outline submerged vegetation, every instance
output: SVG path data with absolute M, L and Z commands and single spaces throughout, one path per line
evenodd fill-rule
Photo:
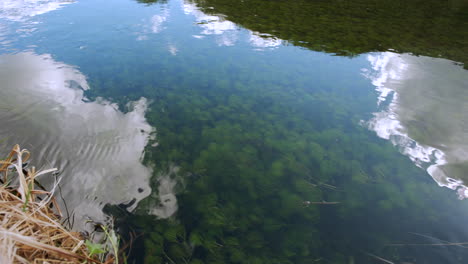
M 468 204 L 455 200 L 455 194 L 436 185 L 423 169 L 418 168 L 387 141 L 380 139 L 362 124 L 376 108 L 375 88 L 360 74 L 359 69 L 370 66 L 358 58 L 351 64 L 347 58 L 329 56 L 303 49 L 280 47 L 275 50 L 252 51 L 241 46 L 220 46 L 208 36 L 193 37 L 199 25 L 180 26 L 190 23 L 178 22 L 167 26 L 182 29 L 173 34 L 157 30 L 136 42 L 136 31 L 125 36 L 125 24 L 140 23 L 140 16 L 124 9 L 126 13 L 137 17 L 122 19 L 122 27 L 115 31 L 115 16 L 100 15 L 84 20 L 70 18 L 75 29 L 87 29 L 93 23 L 112 25 L 98 34 L 79 31 L 69 33 L 86 44 L 78 53 L 63 49 L 65 40 L 49 38 L 46 31 L 40 31 L 42 51 L 57 54 L 58 59 L 78 65 L 88 78 L 92 89 L 85 92 L 90 97 L 104 96 L 123 105 L 144 95 L 151 102 L 147 120 L 157 128 L 157 147 L 148 146 L 145 155 L 146 163 L 155 165 L 152 190 L 157 190 L 158 178 L 174 167 L 180 168 L 177 178 L 179 184 L 175 189 L 180 210 L 169 219 L 158 219 L 147 214 L 158 201 L 158 195 L 152 195 L 140 204 L 135 215 L 121 217 L 120 222 L 141 231 L 141 248 L 131 256 L 135 263 L 207 264 L 236 263 L 248 264 L 369 263 L 380 258 L 397 263 L 466 263 L 468 259 L 466 248 L 442 241 L 458 242 L 467 240 L 468 234 L 463 227 L 468 216 Z M 457 61 L 467 62 L 465 4 L 460 4 L 452 11 L 436 1 L 353 1 L 271 1 L 249 0 L 241 1 L 206 0 L 194 2 L 207 13 L 224 14 L 229 19 L 249 29 L 272 35 L 308 49 L 353 57 L 364 52 L 394 49 L 398 51 L 451 58 Z M 149 9 L 172 2 L 142 0 L 129 2 Z M 147 23 L 176 21 L 177 14 L 170 18 L 149 19 Z M 445 244 L 437 247 L 411 246 L 407 244 Z M 168 45 L 174 45 L 180 52 L 168 52 Z M 91 1 L 81 1 L 83 8 Z
M 82 234 L 72 231 L 63 224 L 60 210 L 53 195 L 58 183 L 57 181 L 52 191 L 46 191 L 41 188 L 37 189 L 38 183 L 36 179 L 42 175 L 55 172 L 56 168 L 37 172 L 34 167 L 27 169 L 23 168 L 30 156 L 28 151 L 16 145 L 5 160 L 0 160 L 0 224 L 0 263 L 4 264 L 17 263 L 71 263 L 118 264 L 118 251 L 116 247 L 117 237 L 113 231 L 106 231 L 106 238 L 113 246 L 112 250 L 105 247 L 107 243 L 97 244 L 83 238 Z
M 358 123 L 375 101 L 371 91 L 358 94 L 345 82 L 347 75 L 339 71 L 335 77 L 344 80 L 335 86 L 325 86 L 305 81 L 299 69 L 297 74 L 285 74 L 279 77 L 287 83 L 276 83 L 278 79 L 269 77 L 269 71 L 246 74 L 243 80 L 224 72 L 213 72 L 227 79 L 204 82 L 202 75 L 198 84 L 184 86 L 185 77 L 180 78 L 181 85 L 146 88 L 144 94 L 153 100 L 147 119 L 158 128 L 157 148 L 148 148 L 146 159 L 156 164 L 156 173 L 165 172 L 173 163 L 181 166 L 181 175 L 190 174 L 182 180 L 185 187 L 178 194 L 179 212 L 171 220 L 158 220 L 145 214 L 147 208 L 143 205 L 132 223 L 144 232 L 144 259 L 138 259 L 135 263 L 269 263 L 353 263 L 368 263 L 372 257 L 361 252 L 370 252 L 393 260 L 445 263 L 450 259 L 467 259 L 467 253 L 460 248 L 450 248 L 449 256 L 441 249 L 434 250 L 429 254 L 422 248 L 391 247 L 385 246 L 400 241 L 422 243 L 424 238 L 407 234 L 414 232 L 449 240 L 454 230 L 440 224 L 467 217 L 462 203 L 448 198 L 448 191 L 439 188 L 424 172 L 398 153 L 390 143 L 380 139 Z
M 128 63 L 111 64 L 105 68 L 89 65 L 93 95 L 107 96 L 123 103 L 144 96 L 152 101 L 147 116 L 148 121 L 157 128 L 157 147 L 147 147 L 145 160 L 155 166 L 152 190 L 157 190 L 159 175 L 164 175 L 174 164 L 180 168 L 180 185 L 176 188 L 179 210 L 172 218 L 163 220 L 146 214 L 156 202 L 152 196 L 140 204 L 135 216 L 128 218 L 128 223 L 143 233 L 141 244 L 142 251 L 133 255 L 134 263 L 209 264 L 223 263 L 270 264 L 372 263 L 376 256 L 400 263 L 461 263 L 468 260 L 468 252 L 459 247 L 441 247 L 429 250 L 425 247 L 389 246 L 396 243 L 403 244 L 432 243 L 440 239 L 448 241 L 463 241 L 468 235 L 460 231 L 456 220 L 468 218 L 466 206 L 447 190 L 439 188 L 427 174 L 402 155 L 387 141 L 380 139 L 359 122 L 368 119 L 376 104 L 374 89 L 359 73 L 342 66 L 343 61 L 333 57 L 321 61 L 321 55 L 297 54 L 285 49 L 261 54 L 242 53 L 236 48 L 198 46 L 194 41 L 193 52 L 169 57 L 165 51 L 154 48 L 149 41 L 145 66 L 136 57 L 118 58 Z M 352 43 L 328 32 L 325 24 L 314 24 L 316 16 L 264 15 L 248 4 L 257 2 L 225 2 L 234 14 L 222 9 L 223 5 L 210 0 L 198 3 L 208 12 L 226 14 L 228 18 L 248 28 L 289 40 L 282 32 L 296 32 L 299 37 L 305 25 L 314 25 L 323 32 L 316 36 L 329 36 L 337 43 L 307 42 L 325 44 L 318 50 L 337 53 L 345 49 L 351 55 L 390 48 L 375 49 L 373 44 L 357 50 L 362 43 Z M 272 5 L 275 10 L 301 9 L 303 1 L 259 1 L 258 5 Z M 252 26 L 242 23 L 241 18 L 251 19 Z M 350 21 L 338 33 L 352 28 Z M 258 28 L 269 24 L 273 30 Z M 345 36 L 362 36 L 357 32 Z M 285 27 L 290 27 L 290 31 L 281 31 Z
M 349 90 L 310 93 L 307 89 L 287 90 L 280 86 L 270 86 L 266 89 L 243 89 L 243 86 L 220 85 L 215 89 L 196 89 L 187 94 L 182 89 L 169 92 L 154 102 L 149 118 L 159 128 L 158 135 L 159 146 L 149 153 L 147 159 L 156 162 L 160 171 L 173 162 L 192 175 L 184 179 L 186 187 L 178 196 L 180 208 L 173 220 L 158 220 L 144 215 L 137 216 L 136 223 L 144 232 L 145 263 L 294 263 L 368 263 L 372 257 L 360 252 L 367 251 L 396 260 L 407 261 L 416 260 L 428 263 L 445 263 L 444 255 L 437 250 L 425 255 L 421 248 L 411 249 L 384 246 L 399 241 L 421 241 L 419 237 L 408 237 L 408 231 L 439 236 L 444 234 L 436 227 L 452 218 L 445 212 L 462 211 L 456 214 L 467 216 L 461 209 L 454 209 L 462 203 L 446 199 L 446 190 L 439 189 L 425 173 L 403 157 L 388 143 L 378 139 L 358 123 L 358 118 L 353 110 L 358 108 L 359 100 L 348 102 Z M 467 253 L 455 248 L 453 257 L 466 259 Z

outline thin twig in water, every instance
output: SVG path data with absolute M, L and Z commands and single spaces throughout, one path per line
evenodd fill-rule
M 164 249 L 162 252 L 167 259 L 173 264 L 177 264 L 165 253 Z
M 444 243 L 421 243 L 415 244 L 417 243 L 409 244 L 390 244 L 387 246 L 457 246 L 463 248 L 468 248 L 468 246 L 464 246 L 464 245 L 468 245 L 468 242 L 452 242 L 444 240 L 430 236 L 418 233 L 412 232 L 408 232 L 411 234 L 429 239 L 439 241 Z
M 58 188 L 60 197 L 62 200 L 65 208 L 66 214 L 67 215 L 64 222 L 68 222 L 68 226 L 71 230 L 73 228 L 74 220 L 73 218 L 71 223 L 69 218 L 74 216 L 71 216 L 69 211 L 68 208 L 67 204 L 63 196 L 62 191 L 60 184 L 59 183 Z
M 455 246 L 468 245 L 468 242 L 465 242 L 461 243 L 450 243 L 432 244 L 389 244 L 386 246 Z M 468 247 L 464 247 L 464 248 L 468 248 Z
M 365 254 L 381 261 L 389 264 L 395 264 L 395 263 L 380 257 L 370 253 L 366 252 L 364 252 Z
M 422 234 L 414 232 L 409 232 L 409 233 L 414 235 L 423 237 L 436 240 L 446 243 L 451 244 L 458 244 L 456 243 L 455 243 L 448 241 L 437 238 Z M 456 246 L 464 248 L 468 248 L 467 246 L 459 245 L 454 245 Z

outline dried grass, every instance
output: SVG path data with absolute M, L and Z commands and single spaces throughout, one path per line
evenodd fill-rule
M 114 263 L 113 259 L 109 259 L 105 262 L 100 261 L 97 255 L 91 257 L 83 239 L 79 233 L 67 230 L 60 222 L 61 218 L 60 211 L 51 192 L 35 189 L 35 178 L 41 175 L 54 172 L 56 169 L 37 171 L 33 168 L 25 170 L 22 165 L 31 156 L 27 150 L 21 150 L 17 144 L 4 161 L 0 160 L 0 179 L 2 183 L 0 187 L 0 263 L 4 264 L 15 263 L 32 263 L 36 264 L 55 263 L 73 264 L 78 263 Z M 19 182 L 13 186 L 12 182 Z

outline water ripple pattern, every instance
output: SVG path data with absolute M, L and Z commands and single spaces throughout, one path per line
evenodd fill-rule
M 101 210 L 106 203 L 115 204 L 137 201 L 130 209 L 134 208 L 139 201 L 150 194 L 149 180 L 152 170 L 141 163 L 144 149 L 153 130 L 144 117 L 147 101 L 143 98 L 136 102 L 129 103 L 128 107 L 130 111 L 126 113 L 119 111 L 116 105 L 101 99 L 94 102 L 84 102 L 83 91 L 89 89 L 85 76 L 73 67 L 56 61 L 49 55 L 40 55 L 26 52 L 10 55 L 0 55 L 0 78 L 2 82 L 0 89 L 0 149 L 7 150 L 16 142 L 33 153 L 32 164 L 46 168 L 58 167 L 60 172 L 62 192 L 68 208 L 75 213 L 75 229 L 84 229 L 85 219 L 90 218 L 96 221 L 102 221 L 105 217 Z M 51 184 L 54 179 L 44 178 L 39 181 Z

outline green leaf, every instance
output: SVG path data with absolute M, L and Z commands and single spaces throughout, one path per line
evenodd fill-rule
M 92 241 L 86 240 L 85 243 L 89 252 L 89 255 L 92 256 L 96 254 L 99 254 L 107 252 L 103 249 L 103 245 L 91 242 Z

